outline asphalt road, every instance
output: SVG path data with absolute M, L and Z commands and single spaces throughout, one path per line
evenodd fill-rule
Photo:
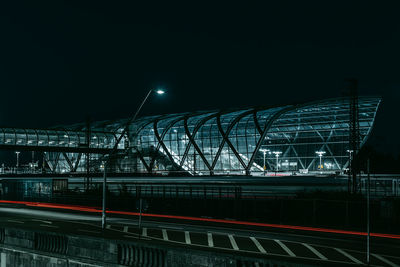
M 112 239 L 129 240 L 142 239 L 151 242 L 163 242 L 172 245 L 191 246 L 219 250 L 232 253 L 244 252 L 249 254 L 274 255 L 302 259 L 306 258 L 321 261 L 321 265 L 325 263 L 347 264 L 366 264 L 366 246 L 365 237 L 358 236 L 317 232 L 308 232 L 293 230 L 256 227 L 251 228 L 225 224 L 209 223 L 195 223 L 179 220 L 153 220 L 146 218 L 142 222 L 141 228 L 138 227 L 137 216 L 110 216 L 107 221 L 107 226 L 105 230 L 101 229 L 101 213 L 51 209 L 46 208 L 30 207 L 20 204 L 0 204 L 0 225 L 44 231 L 103 237 Z M 400 239 L 372 238 L 371 243 L 371 266 L 400 266 Z

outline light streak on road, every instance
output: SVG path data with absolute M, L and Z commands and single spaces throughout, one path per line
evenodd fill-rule
M 338 229 L 321 228 L 302 226 L 263 223 L 243 221 L 229 220 L 224 219 L 204 218 L 187 216 L 171 215 L 160 214 L 142 213 L 142 217 L 173 219 L 179 220 L 196 221 L 217 223 L 226 224 L 261 227 L 282 229 L 297 230 L 315 232 L 320 232 L 338 234 L 362 236 L 367 236 L 366 232 L 344 230 Z M 51 203 L 49 203 L 18 201 L 0 200 L 0 203 L 13 204 L 19 204 L 34 207 L 62 209 L 95 213 L 102 213 L 101 207 L 94 207 L 70 205 Z M 375 237 L 395 239 L 400 239 L 400 235 L 380 233 L 371 233 L 370 236 Z M 138 212 L 106 210 L 108 214 L 124 215 L 133 216 L 139 216 Z

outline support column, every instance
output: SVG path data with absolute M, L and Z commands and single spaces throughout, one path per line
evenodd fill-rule
M 91 140 L 91 132 L 90 119 L 88 116 L 86 123 L 86 140 L 88 151 L 87 149 L 86 158 L 86 191 L 88 191 L 90 187 L 90 155 L 89 151 Z

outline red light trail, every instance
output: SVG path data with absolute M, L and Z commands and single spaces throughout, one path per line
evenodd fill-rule
M 144 217 L 160 218 L 182 220 L 197 221 L 217 223 L 237 225 L 252 226 L 272 228 L 296 230 L 329 233 L 350 235 L 363 236 L 367 236 L 366 232 L 342 230 L 338 229 L 320 228 L 301 226 L 286 225 L 280 224 L 259 223 L 255 222 L 239 221 L 221 219 L 205 218 L 187 216 L 171 215 L 156 214 L 146 213 L 142 213 L 143 218 Z M 0 200 L 0 203 L 15 204 L 20 204 L 28 206 L 36 207 L 60 209 L 64 209 L 78 211 L 97 213 L 102 213 L 101 207 L 94 207 L 49 203 L 36 202 L 16 201 Z M 379 233 L 371 233 L 370 236 L 375 237 L 396 239 L 400 239 L 400 235 Z M 139 216 L 139 212 L 115 211 L 111 210 L 107 210 L 107 214 L 114 214 L 134 216 Z

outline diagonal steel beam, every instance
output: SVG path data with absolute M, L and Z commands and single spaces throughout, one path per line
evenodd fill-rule
M 194 139 L 194 135 L 191 134 L 188 127 L 187 122 L 187 117 L 184 121 L 184 126 L 185 132 L 190 142 L 198 153 L 199 155 L 202 159 L 204 163 L 209 170 L 211 175 L 213 175 L 213 171 L 209 163 L 202 152 L 198 145 L 196 143 Z M 216 114 L 213 114 L 212 117 L 216 116 Z M 181 163 L 182 165 L 183 163 L 183 159 Z M 188 147 L 187 150 L 188 152 Z
M 250 170 L 253 163 L 256 155 L 261 147 L 262 143 L 265 138 L 268 131 L 273 124 L 279 117 L 287 112 L 288 112 L 297 108 L 297 106 L 288 106 L 288 107 L 280 109 L 281 110 L 276 111 L 274 115 L 270 117 L 265 125 L 264 129 L 258 141 L 254 151 L 252 155 L 246 168 L 246 174 L 250 176 Z
M 70 173 L 73 169 L 73 165 L 67 154 L 64 152 L 62 152 L 62 154 L 66 161 L 69 167 L 70 171 Z
M 237 116 L 230 124 L 226 132 L 223 131 L 220 119 L 222 113 L 217 114 L 217 124 L 219 131 L 223 138 L 215 157 L 212 166 L 213 171 L 215 167 L 220 156 L 225 143 L 227 143 L 238 160 L 243 167 L 245 169 L 246 169 L 246 165 L 243 161 L 239 154 L 236 150 L 233 145 L 230 141 L 228 137 L 231 131 L 236 124 L 237 123 L 244 117 L 250 114 L 254 113 L 254 109 L 250 109 L 252 110 L 245 111 Z
M 138 147 L 133 147 L 131 148 L 135 149 L 136 152 L 140 160 L 146 169 L 148 173 L 151 173 L 151 169 L 149 165 L 148 165 L 144 159 L 144 158 L 142 154 L 137 148 Z
M 216 116 L 217 113 L 214 113 L 204 118 L 199 122 L 197 124 L 191 134 L 189 130 L 186 131 L 187 124 L 187 120 L 192 116 L 187 116 L 184 118 L 185 132 L 188 137 L 190 142 L 188 144 L 186 147 L 185 151 L 181 160 L 180 165 L 182 167 L 187 156 L 191 146 L 192 146 L 192 142 L 190 141 L 190 137 L 193 137 L 193 140 L 199 129 L 209 120 Z M 199 116 L 203 114 L 201 114 L 196 114 L 196 116 Z M 208 114 L 210 112 L 208 112 L 204 114 Z M 203 161 L 205 160 L 201 157 Z M 189 135 L 188 133 L 189 131 Z
M 72 172 L 76 172 L 77 169 L 79 165 L 81 159 L 82 153 L 78 153 L 78 155 L 73 169 Z
M 161 146 L 167 155 L 167 156 L 171 162 L 171 163 L 173 166 L 177 166 L 179 164 L 174 161 L 174 160 L 168 149 L 161 138 L 158 132 L 158 130 L 157 126 L 158 122 L 156 121 L 154 121 L 153 126 L 154 131 L 154 135 L 155 135 L 158 141 L 161 145 Z
M 165 128 L 160 137 L 160 138 L 162 141 L 162 143 L 166 134 L 173 126 L 174 125 L 178 122 L 183 119 L 185 115 L 180 115 L 175 119 L 170 122 Z M 150 163 L 150 167 L 149 165 L 151 171 L 153 170 L 155 161 L 156 159 L 157 158 L 153 157 Z M 161 142 L 158 142 L 156 149 L 156 152 L 159 151 L 161 144 Z M 158 125 L 159 120 L 156 122 Z
M 262 130 L 258 120 L 257 117 L 257 111 L 259 110 L 255 109 L 254 108 L 253 117 L 253 118 L 256 128 L 260 135 L 264 134 L 263 133 L 263 130 Z

